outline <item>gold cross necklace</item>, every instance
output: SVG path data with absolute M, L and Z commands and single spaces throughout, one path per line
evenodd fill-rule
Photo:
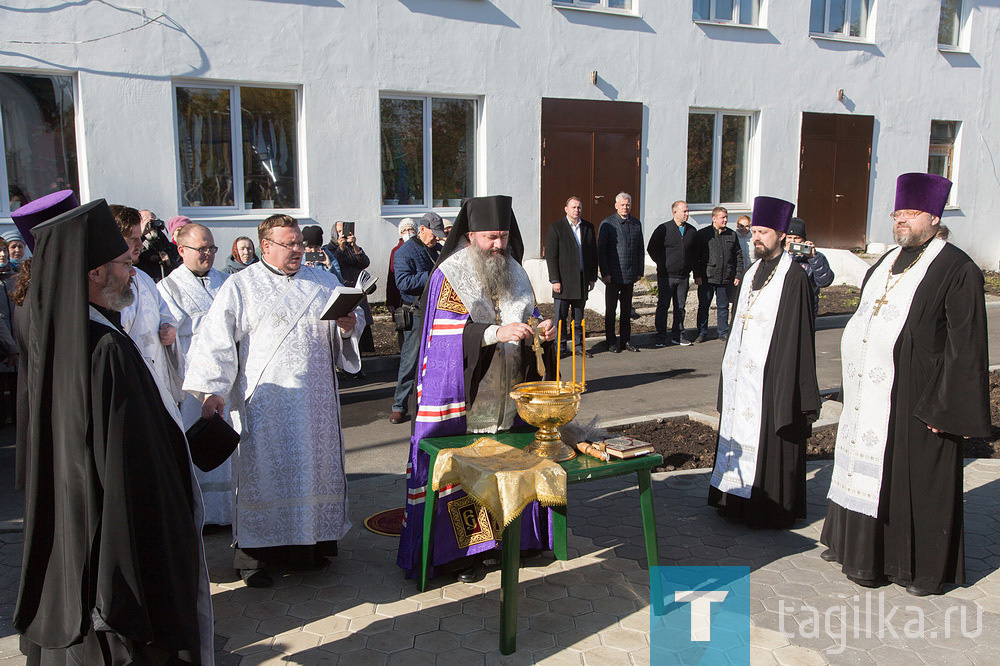
M 929 242 L 921 250 L 914 261 L 901 272 L 895 281 L 890 284 L 892 273 L 891 265 L 886 280 L 886 285 L 882 296 L 875 300 L 875 308 L 872 316 L 878 316 L 881 307 L 889 303 L 887 296 L 889 292 L 901 281 L 903 277 L 912 267 L 918 263 L 922 255 L 929 245 Z

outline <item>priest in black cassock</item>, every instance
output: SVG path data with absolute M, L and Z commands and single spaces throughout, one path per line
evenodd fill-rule
M 753 528 L 787 528 L 806 514 L 805 444 L 821 407 L 815 369 L 814 328 L 810 304 L 811 287 L 807 276 L 782 248 L 795 205 L 776 198 L 761 196 L 755 198 L 752 221 L 753 244 L 757 258 L 741 279 L 733 321 L 724 356 L 718 402 L 720 417 L 719 436 L 708 501 L 724 519 L 742 522 Z
M 34 228 L 36 255 L 27 305 L 32 323 L 31 354 L 28 375 L 29 418 L 24 555 L 19 593 L 13 621 L 29 664 L 213 664 L 212 610 L 201 538 L 202 506 L 178 412 L 166 387 L 160 387 L 134 343 L 120 328 L 119 311 L 131 301 L 132 258 L 106 203 L 102 199 L 64 213 Z
M 842 351 L 844 407 L 838 431 L 828 512 L 821 538 L 824 560 L 839 562 L 849 579 L 866 587 L 895 582 L 915 596 L 941 593 L 946 583 L 964 583 L 962 437 L 990 435 L 987 332 L 982 272 L 962 250 L 935 237 L 952 182 L 929 173 L 902 174 L 897 181 L 893 232 L 899 247 L 889 251 L 869 270 L 863 283 L 859 307 L 843 332 Z

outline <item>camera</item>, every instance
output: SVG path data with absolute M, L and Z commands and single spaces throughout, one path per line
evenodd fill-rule
M 803 255 L 810 256 L 814 254 L 814 250 L 812 246 L 806 243 L 800 242 L 789 242 L 787 248 L 788 254 L 797 255 Z
M 308 263 L 317 263 L 321 264 L 325 262 L 325 254 L 321 251 L 314 252 L 304 252 L 304 261 Z

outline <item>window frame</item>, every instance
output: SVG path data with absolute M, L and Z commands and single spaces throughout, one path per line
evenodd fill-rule
M 76 72 L 63 70 L 45 69 L 40 70 L 11 67 L 0 68 L 0 74 L 16 74 L 34 76 L 64 77 L 69 78 L 72 87 L 73 103 L 73 118 L 77 174 L 78 180 L 75 191 L 76 196 L 83 200 L 87 179 L 85 169 L 86 162 L 83 143 L 84 131 L 79 103 L 80 97 L 79 79 Z M 4 134 L 2 121 L 0 121 L 0 184 L 4 188 L 3 193 L 0 197 L 0 219 L 12 224 L 9 196 L 9 186 L 6 159 L 6 138 Z
M 716 9 L 718 0 L 709 0 L 709 10 L 710 18 L 703 19 L 694 17 L 693 8 L 694 4 L 692 1 L 692 20 L 696 23 L 701 23 L 749 28 L 759 28 L 763 27 L 764 8 L 765 0 L 755 0 L 758 4 L 757 8 L 758 20 L 754 23 L 741 23 L 739 19 L 741 9 L 739 1 L 734 2 L 734 19 L 721 19 L 716 17 Z
M 477 196 L 481 188 L 481 166 L 483 103 L 483 97 L 474 95 L 397 93 L 390 91 L 380 91 L 378 98 L 379 156 L 382 150 L 381 135 L 381 105 L 383 99 L 416 100 L 422 101 L 422 139 L 424 148 L 422 164 L 423 174 L 424 204 L 404 204 L 386 205 L 382 196 L 382 171 L 380 158 L 378 163 L 379 185 L 379 198 L 381 213 L 383 217 L 406 217 L 432 210 L 443 216 L 456 216 L 460 210 L 460 206 L 433 206 L 433 164 L 432 115 L 434 99 L 447 99 L 471 101 L 475 103 L 475 129 L 473 133 L 475 143 L 472 153 L 474 172 L 472 182 L 473 196 Z
M 971 14 L 969 0 L 961 0 L 961 6 L 957 17 L 958 25 L 958 38 L 956 44 L 945 44 L 938 41 L 937 48 L 943 52 L 969 53 L 968 34 L 969 34 L 968 23 Z M 940 16 L 939 14 L 938 33 L 940 35 Z
M 721 206 L 734 210 L 749 210 L 752 206 L 753 197 L 752 192 L 756 177 L 757 131 L 759 112 L 754 110 L 695 107 L 689 107 L 687 112 L 688 124 L 692 114 L 714 115 L 712 142 L 712 162 L 710 203 L 687 203 L 692 211 L 708 211 L 717 206 Z M 749 126 L 746 151 L 745 201 L 734 202 L 720 201 L 722 160 L 723 116 L 733 116 L 749 118 Z M 684 157 L 685 165 L 685 198 L 688 198 L 687 185 L 687 165 L 689 136 L 686 136 Z
M 950 174 L 945 176 L 953 183 L 945 209 L 950 210 L 959 208 L 957 201 L 957 196 L 959 168 L 959 144 L 961 139 L 964 123 L 959 120 L 948 120 L 935 118 L 931 120 L 928 129 L 929 133 L 928 138 L 928 160 L 931 156 L 930 149 L 933 144 L 933 127 L 935 123 L 949 123 L 955 126 L 954 138 L 951 144 L 950 167 Z
M 234 217 L 265 218 L 275 214 L 285 214 L 295 217 L 303 217 L 308 209 L 306 198 L 306 189 L 302 85 L 292 84 L 278 84 L 243 81 L 189 80 L 177 79 L 172 82 L 173 140 L 176 177 L 178 214 L 193 218 L 225 218 Z M 245 189 L 245 174 L 242 156 L 241 88 L 255 88 L 289 90 L 295 92 L 296 148 L 296 181 L 298 208 L 246 208 Z M 230 92 L 231 158 L 233 166 L 234 206 L 184 206 L 182 164 L 179 150 L 178 107 L 178 97 L 177 92 L 178 88 L 225 89 Z
M 581 2 L 581 0 L 551 0 L 552 6 L 557 8 L 566 9 L 607 13 L 628 16 L 638 16 L 638 6 L 639 0 L 625 0 L 632 5 L 628 9 L 613 8 L 608 5 L 609 0 L 599 0 L 599 4 L 588 2 Z
M 843 32 L 832 32 L 828 24 L 831 0 L 823 0 L 824 4 L 823 17 L 823 32 L 813 32 L 810 25 L 809 36 L 825 39 L 839 40 L 855 42 L 872 43 L 871 35 L 873 31 L 873 20 L 875 15 L 877 0 L 869 0 L 868 11 L 863 34 L 856 36 L 851 35 L 849 26 L 853 5 L 864 0 L 845 0 L 845 7 Z

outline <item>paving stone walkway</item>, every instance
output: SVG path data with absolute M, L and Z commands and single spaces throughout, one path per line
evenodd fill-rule
M 397 505 L 404 494 L 403 478 L 383 475 L 351 484 L 353 530 L 340 544 L 340 555 L 322 570 L 276 576 L 273 589 L 245 588 L 229 566 L 228 533 L 207 535 L 216 623 L 218 665 L 295 664 L 628 664 L 651 664 L 649 621 L 649 578 L 645 565 L 637 487 L 626 477 L 570 486 L 570 561 L 555 561 L 547 554 L 528 561 L 522 570 L 516 654 L 502 658 L 498 650 L 500 573 L 495 570 L 478 584 L 462 584 L 439 577 L 424 594 L 395 567 L 396 540 L 369 532 L 362 526 L 365 516 Z M 707 470 L 653 475 L 661 558 L 663 565 L 732 565 L 753 567 L 741 589 L 752 628 L 742 634 L 741 664 L 995 664 L 1000 650 L 1000 522 L 1000 460 L 974 460 L 966 465 L 966 542 L 969 584 L 937 597 L 913 598 L 894 585 L 870 592 L 849 582 L 835 565 L 821 561 L 819 543 L 831 467 L 829 462 L 809 464 L 809 516 L 798 529 L 784 532 L 750 530 L 721 521 L 706 504 Z M 10 621 L 19 577 L 21 533 L 0 533 L 0 665 L 24 664 Z M 880 602 L 885 616 L 895 608 L 890 625 L 880 627 L 877 615 Z M 669 654 L 655 653 L 654 663 L 681 663 Z M 865 592 L 874 600 L 869 612 Z

